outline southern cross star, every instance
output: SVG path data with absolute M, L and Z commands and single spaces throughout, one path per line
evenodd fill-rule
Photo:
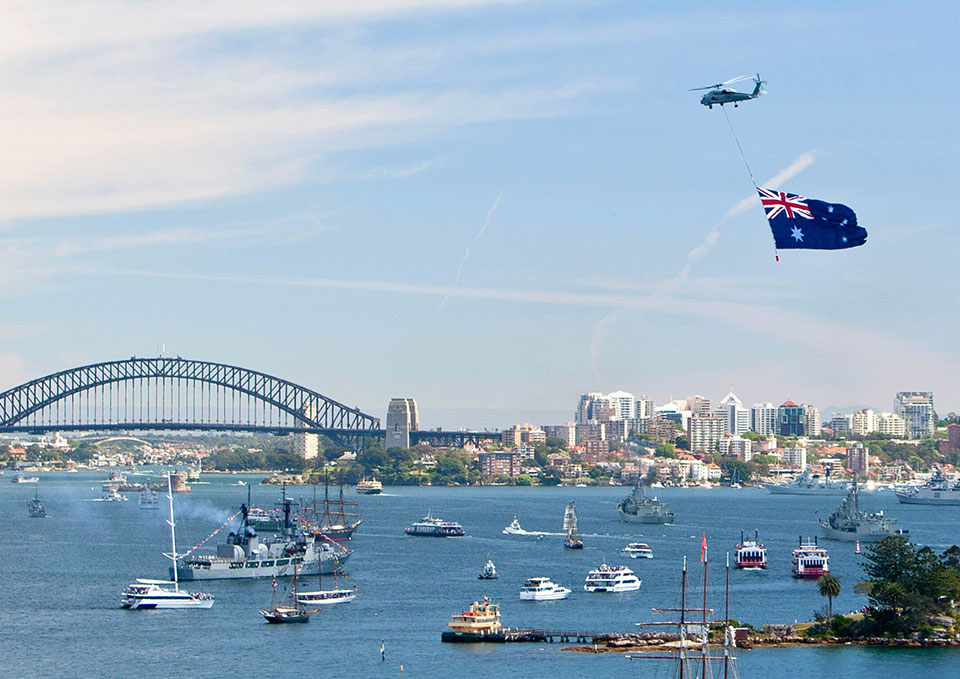
M 801 230 L 797 226 L 793 226 L 791 236 L 798 242 L 802 242 L 804 236 Z

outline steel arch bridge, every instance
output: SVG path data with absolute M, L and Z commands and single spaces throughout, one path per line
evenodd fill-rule
M 0 432 L 183 430 L 254 432 L 284 434 L 300 432 L 323 434 L 343 443 L 357 443 L 362 446 L 366 438 L 383 436 L 379 419 L 294 383 L 257 371 L 218 363 L 166 357 L 131 359 L 105 362 L 69 369 L 30 381 L 0 394 Z

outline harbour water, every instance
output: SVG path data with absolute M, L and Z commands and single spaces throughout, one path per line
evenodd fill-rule
M 830 514 L 839 497 L 773 496 L 760 489 L 657 489 L 677 514 L 676 525 L 646 526 L 620 522 L 615 505 L 628 492 L 622 488 L 386 488 L 380 496 L 357 496 L 364 522 L 349 545 L 355 551 L 346 568 L 364 594 L 352 603 L 326 607 L 309 625 L 267 626 L 257 611 L 271 602 L 270 580 L 191 582 L 216 595 L 216 605 L 208 611 L 125 611 L 118 608 L 121 590 L 136 577 L 166 578 L 164 551 L 169 548 L 164 512 L 139 511 L 136 502 L 94 502 L 106 473 L 41 473 L 40 492 L 49 513 L 46 519 L 29 519 L 26 506 L 35 489 L 0 478 L 0 512 L 6 526 L 0 541 L 0 570 L 4 575 L 4 604 L 0 609 L 0 666 L 3 676 L 216 677 L 232 674 L 382 677 L 407 677 L 440 678 L 480 671 L 483 676 L 538 678 L 666 676 L 664 669 L 613 653 L 595 655 L 561 652 L 559 644 L 442 645 L 439 638 L 452 613 L 486 594 L 500 604 L 505 625 L 632 632 L 635 621 L 652 619 L 651 607 L 677 605 L 680 562 L 684 554 L 698 576 L 701 533 L 706 533 L 712 562 L 709 597 L 714 607 L 722 607 L 723 559 L 744 531 L 757 529 L 769 552 L 767 572 L 733 572 L 731 617 L 754 624 L 806 620 L 824 604 L 814 584 L 790 578 L 790 553 L 799 537 L 818 534 L 816 519 Z M 743 677 L 765 676 L 774 671 L 824 676 L 901 676 L 915 670 L 954 677 L 960 658 L 960 649 L 866 649 L 854 647 L 798 647 L 740 651 L 740 668 Z M 201 541 L 245 500 L 247 489 L 233 485 L 240 478 L 252 483 L 253 504 L 268 507 L 279 498 L 280 488 L 256 485 L 262 475 L 209 475 L 188 494 L 176 496 L 180 551 Z M 900 505 L 891 491 L 863 495 L 864 507 L 894 515 L 915 541 L 941 551 L 956 541 L 960 508 Z M 585 573 L 603 562 L 628 564 L 644 580 L 639 592 L 602 595 L 582 591 Z M 824 541 L 831 554 L 831 569 L 843 582 L 843 592 L 834 602 L 834 611 L 847 612 L 866 603 L 852 588 L 862 575 L 852 544 Z M 434 539 L 405 537 L 403 529 L 428 513 L 463 524 L 465 538 Z M 574 590 L 567 600 L 535 603 L 518 601 L 521 581 L 540 574 Z M 560 533 L 564 505 L 575 499 L 585 550 L 564 550 Z M 656 558 L 630 560 L 618 551 L 633 538 L 649 543 Z M 543 538 L 501 535 L 516 513 L 524 529 L 557 532 Z M 477 580 L 488 552 L 500 571 L 499 581 Z M 293 488 L 290 495 L 309 497 L 311 488 Z

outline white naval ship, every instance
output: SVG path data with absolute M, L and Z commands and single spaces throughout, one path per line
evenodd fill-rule
M 822 477 L 818 474 L 812 474 L 809 469 L 802 471 L 800 476 L 792 481 L 774 484 L 770 483 L 764 486 L 773 494 L 844 496 L 850 491 L 852 485 L 843 481 L 830 479 L 829 475 Z
M 936 469 L 930 479 L 921 486 L 899 487 L 894 491 L 900 503 L 911 504 L 938 505 L 960 505 L 960 481 L 952 483 L 943 475 L 941 469 Z
M 216 555 L 195 554 L 182 559 L 177 566 L 178 580 L 197 580 L 272 577 L 292 577 L 296 571 L 300 575 L 334 574 L 352 552 L 332 541 L 304 533 L 293 513 L 294 502 L 284 496 L 282 504 L 283 514 L 283 529 L 277 535 L 264 538 L 259 537 L 249 520 L 249 504 L 240 505 L 240 524 L 237 530 L 230 533 L 226 542 L 218 544 Z

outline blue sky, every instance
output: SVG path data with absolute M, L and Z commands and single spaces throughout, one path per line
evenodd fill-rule
M 794 400 L 824 407 L 863 403 L 889 410 L 897 390 L 933 390 L 939 411 L 960 410 L 956 276 L 957 228 L 950 202 L 956 185 L 956 10 L 950 3 L 717 3 L 368 0 L 348 3 L 116 2 L 8 3 L 0 11 L 0 67 L 2 156 L 0 160 L 0 388 L 81 363 L 155 353 L 162 342 L 171 354 L 238 364 L 283 376 L 379 416 L 392 396 L 416 396 L 427 426 L 503 427 L 523 418 L 544 424 L 566 419 L 581 392 L 623 389 L 664 401 L 698 392 L 719 400 L 732 386 L 745 402 Z M 785 252 L 775 262 L 771 236 L 735 144 L 721 110 L 707 111 L 688 88 L 759 70 L 769 95 L 728 111 L 758 181 L 775 179 L 791 192 L 851 205 L 871 235 L 865 247 L 836 252 Z

